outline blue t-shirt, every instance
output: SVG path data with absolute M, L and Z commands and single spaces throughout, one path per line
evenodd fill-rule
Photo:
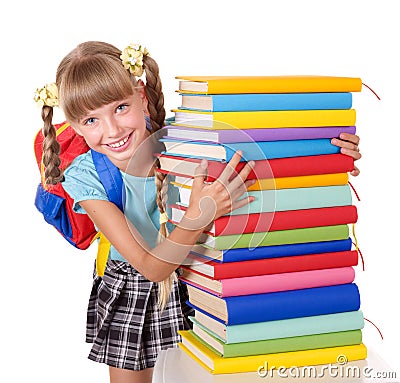
M 155 177 L 139 177 L 130 175 L 121 171 L 125 191 L 124 210 L 125 215 L 138 231 L 151 248 L 156 247 L 159 228 L 159 218 L 160 214 L 156 202 L 156 192 Z M 64 175 L 65 179 L 62 184 L 64 188 L 74 201 L 73 209 L 78 213 L 85 213 L 84 209 L 78 203 L 85 200 L 109 200 L 95 168 L 90 151 L 75 158 L 71 165 L 65 170 Z M 176 187 L 169 186 L 168 191 L 168 200 L 174 202 L 178 201 L 178 191 Z M 118 251 L 111 245 L 109 258 L 115 260 L 126 261 Z M 168 225 L 169 230 L 173 229 L 173 225 Z

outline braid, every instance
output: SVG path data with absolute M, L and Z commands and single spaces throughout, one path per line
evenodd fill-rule
M 161 80 L 159 76 L 159 68 L 157 63 L 149 56 L 144 56 L 143 62 L 146 73 L 146 92 L 148 103 L 147 107 L 150 117 L 150 121 L 152 129 L 152 133 L 156 132 L 164 126 L 166 113 L 164 106 L 164 96 L 162 90 Z M 164 214 L 166 211 L 166 204 L 168 185 L 168 179 L 166 175 L 160 172 L 156 172 L 155 180 L 157 193 L 156 194 L 156 201 L 160 214 Z M 158 303 L 162 311 L 165 308 L 172 290 L 172 284 L 177 278 L 175 272 L 163 281 L 159 283 Z M 159 231 L 159 241 L 165 238 L 168 234 L 166 223 L 161 223 Z M 156 163 L 157 167 L 161 166 L 157 158 Z
M 148 111 L 150 115 L 150 120 L 152 128 L 152 133 L 153 133 L 162 128 L 164 124 L 166 114 L 164 106 L 164 96 L 162 91 L 162 87 L 161 80 L 159 76 L 159 68 L 157 63 L 149 56 L 144 56 L 144 67 L 146 71 L 146 93 L 148 101 Z
M 43 164 L 45 168 L 45 180 L 46 184 L 54 185 L 62 181 L 63 177 L 62 172 L 59 167 L 61 162 L 59 157 L 60 149 L 60 145 L 57 140 L 55 127 L 52 123 L 53 111 L 53 107 L 47 106 L 46 105 L 42 107 L 42 111 L 41 115 L 44 123 L 43 129 L 42 131 L 44 136 L 43 147 Z

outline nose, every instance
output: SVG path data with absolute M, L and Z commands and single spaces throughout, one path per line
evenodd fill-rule
M 103 128 L 106 136 L 110 138 L 118 137 L 122 129 L 118 122 L 115 118 L 111 117 L 109 118 L 107 118 L 104 122 Z

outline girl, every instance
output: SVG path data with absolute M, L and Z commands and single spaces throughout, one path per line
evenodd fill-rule
M 164 100 L 157 64 L 141 46 L 130 46 L 123 53 L 112 45 L 101 42 L 86 42 L 78 46 L 62 60 L 57 70 L 55 94 L 67 120 L 79 135 L 83 137 L 91 149 L 104 154 L 119 168 L 123 177 L 126 195 L 124 214 L 110 202 L 95 170 L 90 151 L 76 158 L 63 174 L 59 171 L 58 145 L 52 120 L 54 100 L 45 103 L 42 109 L 44 124 L 44 159 L 46 184 L 61 183 L 74 200 L 76 211 L 88 214 L 96 226 L 112 244 L 103 277 L 95 276 L 88 309 L 87 341 L 94 344 L 88 358 L 109 365 L 110 382 L 150 382 L 158 350 L 176 346 L 179 339 L 177 331 L 188 327 L 186 320 L 188 309 L 184 304 L 185 291 L 176 278 L 175 272 L 203 231 L 213 220 L 251 202 L 253 197 L 240 198 L 253 181 L 245 181 L 253 165 L 250 161 L 238 175 L 233 172 L 240 159 L 240 153 L 236 153 L 217 181 L 211 184 L 203 182 L 207 167 L 205 159 L 198 168 L 192 189 L 189 206 L 180 224 L 168 235 L 166 223 L 166 194 L 167 177 L 154 169 L 159 165 L 153 155 L 155 142 L 152 135 L 162 127 L 165 119 Z M 334 142 L 355 159 L 362 157 L 358 151 L 358 136 L 347 135 Z M 145 71 L 146 85 L 135 78 Z

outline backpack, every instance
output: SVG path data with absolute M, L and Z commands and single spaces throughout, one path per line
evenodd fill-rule
M 55 185 L 46 185 L 44 181 L 43 146 L 44 135 L 39 131 L 34 140 L 34 152 L 41 176 L 41 181 L 38 185 L 34 202 L 37 209 L 43 216 L 46 222 L 53 226 L 67 241 L 78 249 L 85 250 L 99 237 L 99 243 L 96 263 L 97 275 L 103 276 L 104 270 L 108 255 L 110 244 L 106 238 L 98 232 L 87 214 L 79 214 L 73 211 L 73 200 L 64 189 L 61 182 Z M 104 155 L 90 149 L 96 170 L 108 196 L 109 200 L 117 205 L 123 212 L 123 181 L 118 168 Z M 83 138 L 75 132 L 73 128 L 67 123 L 55 124 L 57 140 L 60 145 L 60 169 L 64 170 L 78 155 L 88 152 L 89 148 Z

